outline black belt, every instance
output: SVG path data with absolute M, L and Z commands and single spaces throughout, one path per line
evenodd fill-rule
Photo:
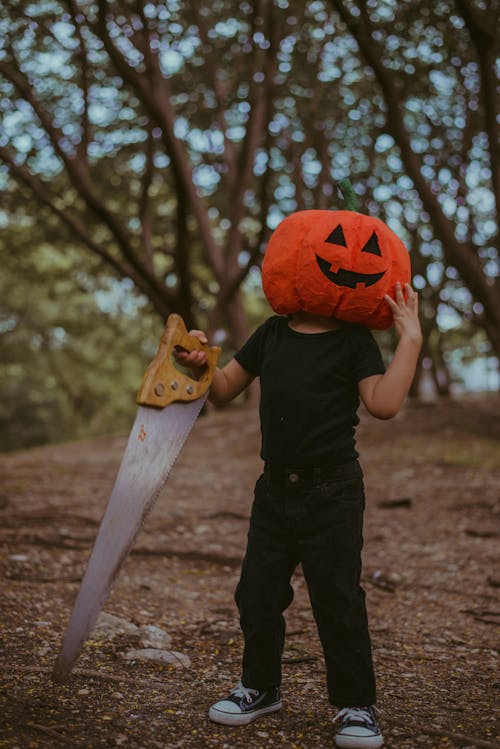
M 330 479 L 355 477 L 354 476 L 362 474 L 357 460 L 353 460 L 346 463 L 315 467 L 287 467 L 270 462 L 266 462 L 264 468 L 264 472 L 269 475 L 272 481 L 294 485 L 305 484 L 314 485 Z

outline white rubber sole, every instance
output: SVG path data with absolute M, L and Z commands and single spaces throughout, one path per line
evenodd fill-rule
M 372 737 L 346 736 L 335 735 L 335 745 L 340 749 L 378 749 L 383 746 L 384 742 L 382 735 Z
M 209 719 L 220 724 L 232 726 L 245 725 L 260 717 L 270 713 L 276 712 L 280 710 L 282 706 L 282 702 L 280 701 L 261 709 L 248 713 L 232 713 L 220 711 L 214 707 L 211 707 L 208 714 Z

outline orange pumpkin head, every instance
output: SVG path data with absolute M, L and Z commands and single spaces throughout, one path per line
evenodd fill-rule
M 263 289 L 270 304 L 277 314 L 289 314 L 304 311 L 362 325 L 376 329 L 385 329 L 393 325 L 392 313 L 383 295 L 394 295 L 395 284 L 399 281 L 403 285 L 410 281 L 410 264 L 408 252 L 401 240 L 379 219 L 351 211 L 308 210 L 294 213 L 281 222 L 272 235 L 266 250 L 262 271 Z

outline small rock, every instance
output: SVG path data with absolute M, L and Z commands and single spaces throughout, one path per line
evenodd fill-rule
M 154 625 L 145 625 L 140 627 L 140 644 L 145 648 L 167 649 L 171 646 L 172 640 L 171 636 L 164 630 Z
M 125 619 L 106 612 L 102 612 L 99 617 L 92 634 L 93 639 L 98 640 L 112 640 L 117 634 L 132 634 L 136 635 L 140 632 L 140 628 L 136 625 L 130 622 Z
M 210 527 L 207 525 L 198 525 L 194 530 L 195 534 L 197 535 L 201 535 L 206 533 L 210 531 Z
M 378 587 L 392 593 L 401 582 L 401 576 L 393 572 L 385 572 L 381 570 L 375 570 L 371 576 L 371 582 Z
M 122 657 L 126 660 L 135 661 L 133 660 L 148 661 L 152 661 L 169 664 L 179 668 L 189 668 L 191 664 L 190 658 L 187 655 L 173 651 L 169 651 L 151 648 L 144 649 L 132 649 L 126 652 Z

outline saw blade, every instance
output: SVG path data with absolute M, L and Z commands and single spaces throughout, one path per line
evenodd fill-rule
M 66 681 L 78 656 L 96 621 L 116 576 L 128 553 L 147 515 L 152 508 L 185 441 L 207 397 L 206 394 L 196 400 L 185 403 L 173 403 L 162 410 L 140 406 L 128 442 L 118 473 L 76 600 L 60 653 L 54 666 L 53 677 L 58 682 Z

